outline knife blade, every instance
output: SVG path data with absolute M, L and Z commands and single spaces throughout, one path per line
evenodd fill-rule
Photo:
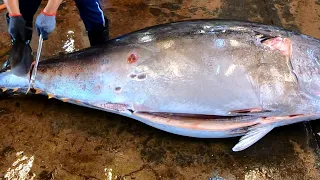
M 37 70 L 38 64 L 39 62 L 42 49 L 43 39 L 42 35 L 41 33 L 39 37 L 38 46 L 36 60 L 34 67 L 32 71 L 31 78 L 30 77 L 29 87 L 26 93 L 27 94 L 31 88 L 32 87 L 33 87 L 35 81 Z

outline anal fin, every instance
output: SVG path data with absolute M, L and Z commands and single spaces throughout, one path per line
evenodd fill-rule
M 245 135 L 241 137 L 239 141 L 232 149 L 234 151 L 241 151 L 251 146 L 262 138 L 274 128 L 274 126 L 272 125 L 268 125 L 260 126 L 262 125 L 257 125 L 250 128 L 250 129 Z

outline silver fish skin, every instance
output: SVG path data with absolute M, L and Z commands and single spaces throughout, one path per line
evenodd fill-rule
M 203 138 L 224 138 L 238 136 L 243 136 L 233 150 L 240 151 L 250 147 L 274 128 L 299 122 L 319 119 L 320 113 L 320 40 L 315 38 L 279 27 L 250 22 L 218 19 L 208 20 L 191 20 L 159 25 L 133 32 L 111 40 L 106 45 L 88 48 L 75 52 L 55 57 L 41 61 L 38 66 L 37 78 L 34 87 L 38 93 L 78 105 L 118 114 L 132 118 L 164 131 L 185 136 Z M 23 92 L 27 89 L 29 77 L 16 77 L 9 71 L 0 73 L 0 85 L 4 90 L 13 89 L 17 92 Z

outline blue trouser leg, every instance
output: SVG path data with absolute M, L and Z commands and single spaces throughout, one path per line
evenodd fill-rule
M 81 19 L 83 20 L 85 27 L 88 32 L 88 36 L 90 43 L 91 46 L 93 46 L 101 44 L 105 44 L 109 39 L 109 28 L 108 19 L 106 18 L 105 17 L 99 2 L 99 0 L 75 0 L 75 2 L 79 11 Z
M 99 0 L 75 0 L 76 5 L 79 11 L 81 19 L 83 20 L 85 27 L 87 31 L 92 31 L 99 30 L 106 26 L 107 26 L 106 21 L 107 21 L 104 16 L 104 14 L 100 5 L 100 4 Z

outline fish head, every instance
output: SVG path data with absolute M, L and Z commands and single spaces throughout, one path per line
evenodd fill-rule
M 290 60 L 292 66 L 293 72 L 296 76 L 299 86 L 303 92 L 309 95 L 314 98 L 320 98 L 320 40 L 306 35 L 292 35 L 292 49 L 291 53 Z

